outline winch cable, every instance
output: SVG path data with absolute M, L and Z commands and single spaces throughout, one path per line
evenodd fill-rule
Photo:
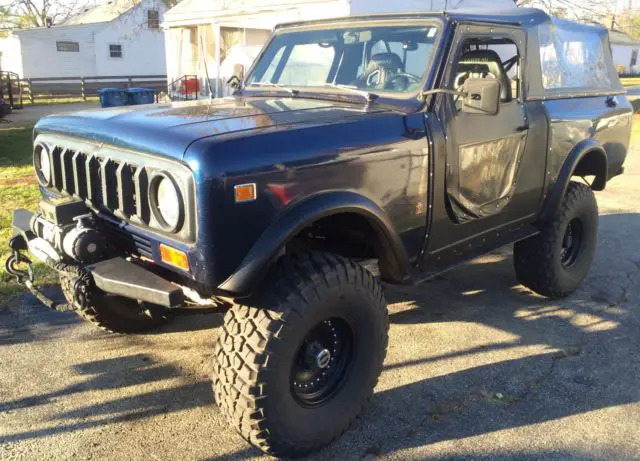
M 7 273 L 15 277 L 17 282 L 25 286 L 38 300 L 51 309 L 61 312 L 78 310 L 74 303 L 62 302 L 58 302 L 50 298 L 46 295 L 34 284 L 35 278 L 31 260 L 18 250 L 14 250 L 13 254 L 9 257 L 5 263 L 5 269 Z M 89 287 L 92 282 L 89 272 L 81 267 L 76 265 L 60 263 L 49 259 L 44 263 L 58 272 L 63 272 L 77 279 L 76 285 L 76 289 L 80 289 L 82 285 Z M 27 270 L 20 269 L 16 266 L 20 264 L 27 264 Z M 92 289 L 85 289 L 85 297 Z

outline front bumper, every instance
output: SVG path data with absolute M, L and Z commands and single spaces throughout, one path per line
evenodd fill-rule
M 115 256 L 98 262 L 83 266 L 82 270 L 88 272 L 92 278 L 96 287 L 106 293 L 129 298 L 169 308 L 181 307 L 184 303 L 184 294 L 181 288 L 156 274 L 141 265 L 126 259 L 121 256 Z M 37 235 L 33 225 L 35 214 L 27 210 L 20 209 L 13 211 L 13 222 L 14 236 L 10 244 L 14 252 L 13 259 L 22 250 L 28 250 L 37 259 L 56 270 L 63 266 L 68 266 L 65 255 L 60 254 L 53 245 L 42 237 Z M 25 262 L 29 260 L 23 257 L 17 262 Z M 29 275 L 31 283 L 34 275 Z

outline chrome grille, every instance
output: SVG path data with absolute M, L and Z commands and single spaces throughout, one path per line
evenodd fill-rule
M 185 217 L 185 221 L 181 229 L 171 236 L 184 241 L 195 241 L 195 194 L 192 173 L 185 165 L 173 160 L 141 153 L 132 152 L 80 139 L 74 139 L 53 134 L 40 134 L 35 143 L 47 146 L 51 159 L 51 181 L 47 187 L 51 190 L 81 199 L 95 210 L 118 218 L 141 228 L 147 228 L 160 233 L 165 233 L 150 211 L 149 190 L 151 180 L 157 173 L 168 172 L 177 181 L 183 197 Z

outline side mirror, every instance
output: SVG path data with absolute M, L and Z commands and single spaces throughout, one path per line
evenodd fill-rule
M 463 101 L 462 112 L 477 114 L 494 115 L 498 114 L 501 94 L 501 84 L 499 80 L 490 78 L 469 78 L 463 83 L 462 91 L 465 95 Z
M 244 65 L 240 64 L 236 64 L 235 66 L 234 64 L 234 75 L 241 81 L 243 81 L 245 77 L 245 69 Z
M 245 75 L 245 70 L 244 66 L 240 64 L 236 64 L 234 67 L 234 74 L 226 83 L 233 91 L 238 90 L 242 85 Z

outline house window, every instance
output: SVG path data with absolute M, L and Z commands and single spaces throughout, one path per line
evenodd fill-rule
M 159 11 L 157 10 L 148 10 L 148 28 L 151 29 L 159 29 L 160 27 L 160 18 Z
M 111 58 L 122 58 L 123 54 L 122 45 L 118 44 L 110 44 L 109 47 L 109 54 Z
M 635 49 L 632 51 L 630 64 L 631 67 L 636 66 L 638 59 L 639 50 L 637 49 Z
M 57 51 L 60 52 L 79 52 L 79 43 L 77 42 L 65 41 L 57 41 L 56 43 Z

